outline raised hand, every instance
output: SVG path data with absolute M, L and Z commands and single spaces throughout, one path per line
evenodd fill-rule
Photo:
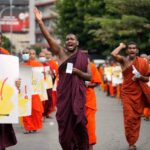
M 21 83 L 21 79 L 17 79 L 15 82 L 15 84 L 18 90 L 20 90 Z
M 123 48 L 121 49 L 126 48 L 126 45 L 124 43 L 120 43 L 119 47 Z
M 42 13 L 36 8 L 34 8 L 33 12 L 34 12 L 36 20 L 39 22 L 42 21 Z

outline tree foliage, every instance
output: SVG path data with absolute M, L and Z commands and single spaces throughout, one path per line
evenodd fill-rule
M 104 55 L 108 55 L 121 41 L 126 43 L 130 41 L 135 41 L 143 52 L 149 53 L 150 45 L 150 5 L 150 0 L 85 0 L 61 0 L 58 5 L 58 9 L 60 13 L 60 20 L 59 24 L 60 34 L 64 36 L 68 33 L 74 33 L 78 36 L 80 43 L 81 47 L 85 49 L 97 49 L 100 54 Z
M 3 47 L 9 51 L 10 53 L 11 45 L 11 41 L 9 40 L 10 39 L 5 36 L 3 36 L 3 42 L 2 47 Z

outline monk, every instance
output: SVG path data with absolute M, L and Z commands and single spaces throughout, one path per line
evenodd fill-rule
M 136 146 L 135 144 L 137 141 L 139 137 L 140 128 L 141 122 L 141 117 L 143 112 L 145 99 L 149 97 L 146 96 L 149 95 L 150 91 L 145 93 L 144 89 L 148 89 L 146 86 L 146 82 L 148 82 L 149 78 L 148 76 L 150 72 L 148 62 L 144 59 L 137 56 L 136 56 L 138 49 L 136 43 L 132 42 L 131 42 L 127 45 L 127 53 L 128 55 L 126 57 L 119 55 L 120 51 L 126 47 L 125 43 L 120 43 L 120 44 L 111 54 L 115 59 L 116 61 L 120 62 L 122 69 L 123 76 L 124 80 L 122 86 L 122 97 L 123 107 L 124 121 L 125 133 L 127 141 L 129 145 L 129 150 L 136 150 Z
M 49 90 L 48 88 L 47 91 L 48 100 L 43 101 L 44 112 L 43 115 L 45 118 L 51 118 L 50 114 L 51 114 L 53 107 L 52 92 L 52 86 Z M 49 64 L 46 58 L 46 52 L 42 52 L 44 51 L 40 52 L 39 56 L 39 60 L 43 65 L 45 68 L 47 66 L 50 67 L 50 72 L 50 76 L 53 78 L 51 67 L 49 65 Z
M 88 121 L 87 125 L 89 140 L 89 150 L 93 150 L 93 145 L 97 144 L 96 143 L 96 132 L 95 134 L 96 127 L 96 123 L 95 119 L 96 120 L 95 116 L 97 108 L 96 105 L 96 96 L 94 88 L 98 86 L 101 82 L 101 78 L 97 68 L 95 64 L 92 61 L 90 64 L 91 69 L 91 73 L 92 77 L 91 81 L 86 84 L 86 113 L 87 121 Z
M 99 73 L 101 78 L 101 86 L 100 84 L 102 91 L 106 92 L 105 91 L 105 87 L 104 78 L 104 68 L 102 64 L 100 64 L 98 68 Z
M 17 142 L 14 130 L 12 124 L 0 124 L 0 150 L 5 150 L 6 148 L 17 144 Z M 0 54 L 2 54 L 9 55 L 10 53 L 5 49 L 1 47 L 2 45 L 3 36 L 1 32 L 0 34 Z M 19 90 L 20 84 L 21 83 L 17 81 L 16 84 L 16 85 Z
M 79 50 L 78 49 L 79 41 L 78 43 L 77 37 L 73 34 L 69 34 L 66 36 L 65 47 L 63 48 L 60 46 L 48 31 L 45 26 L 42 20 L 42 15 L 40 11 L 36 9 L 34 11 L 36 19 L 39 25 L 42 32 L 49 44 L 49 45 L 54 53 L 58 56 L 59 72 L 59 80 L 57 88 L 57 111 L 56 116 L 58 124 L 59 132 L 59 139 L 61 146 L 63 150 L 89 150 L 88 137 L 86 126 L 87 120 L 86 122 L 85 109 L 86 91 L 84 79 L 88 81 L 91 80 L 90 69 L 88 60 L 87 55 Z
M 45 54 L 46 54 L 46 58 L 50 67 L 52 71 L 53 79 L 53 86 L 54 84 L 52 91 L 52 101 L 53 99 L 52 108 L 51 110 L 52 112 L 55 111 L 56 103 L 57 91 L 56 90 L 58 78 L 58 64 L 56 60 L 54 60 L 54 59 L 51 52 L 50 51 L 46 51 Z
M 29 58 L 29 49 L 25 49 L 22 51 L 21 58 L 21 62 L 22 66 L 25 62 L 28 62 Z
M 42 120 L 43 108 L 41 100 L 39 94 L 35 94 L 33 95 L 32 96 L 32 114 L 30 116 L 24 117 L 23 116 L 23 121 L 24 127 L 26 131 L 27 132 L 23 132 L 26 134 L 31 133 L 33 133 L 42 128 Z M 36 60 L 36 54 L 35 50 L 30 50 L 29 53 L 29 58 L 27 61 L 25 58 L 23 65 L 34 67 L 39 67 L 44 66 L 40 62 Z

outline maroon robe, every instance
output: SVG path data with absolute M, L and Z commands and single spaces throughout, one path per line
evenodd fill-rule
M 43 107 L 44 109 L 43 116 L 48 117 L 49 117 L 50 113 L 51 113 L 55 110 L 53 110 L 53 105 L 52 92 L 52 88 L 45 90 L 47 91 L 47 95 L 48 99 L 44 101 L 43 102 Z M 45 66 L 49 66 L 50 69 L 50 73 L 53 81 L 54 78 L 54 74 L 51 65 L 50 67 L 50 63 L 46 62 L 42 64 Z
M 6 149 L 4 148 L 15 145 L 17 142 L 14 131 L 12 125 L 13 124 L 0 124 L 0 150 L 2 149 Z
M 87 70 L 88 60 L 86 54 L 85 54 L 80 51 L 76 51 L 78 52 L 71 56 L 59 67 L 59 80 L 57 90 L 57 110 L 56 117 L 58 122 L 59 132 L 59 140 L 63 150 L 77 150 L 75 149 L 82 150 L 89 150 L 88 139 L 88 135 L 87 131 L 86 126 L 87 121 L 85 115 L 85 110 L 86 90 L 84 80 L 77 76 L 78 75 L 70 74 L 66 74 L 66 69 L 67 63 L 73 63 L 73 67 L 81 70 L 84 72 L 88 71 Z
M 53 110 L 53 106 L 52 93 L 52 89 L 47 89 L 47 92 L 48 100 L 44 101 L 44 111 L 43 116 L 44 116 L 48 117 L 51 112 L 53 112 L 52 108 Z

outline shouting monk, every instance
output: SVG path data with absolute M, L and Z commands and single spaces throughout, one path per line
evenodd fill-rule
M 116 61 L 120 62 L 122 69 L 124 81 L 123 80 L 122 91 L 123 111 L 124 115 L 124 119 L 125 133 L 127 141 L 129 144 L 129 150 L 136 150 L 135 142 L 136 143 L 137 142 L 139 135 L 140 130 L 141 118 L 143 111 L 145 98 L 148 98 L 148 96 L 143 94 L 145 94 L 144 89 L 148 89 L 146 86 L 149 79 L 148 77 L 149 71 L 149 67 L 148 62 L 144 59 L 136 56 L 137 52 L 137 45 L 133 42 L 132 42 L 128 44 L 127 49 L 127 57 L 122 57 L 124 56 L 119 55 L 119 52 L 126 47 L 125 44 L 121 43 L 120 44 L 111 54 L 115 59 Z M 143 89 L 143 86 L 146 87 Z M 149 92 L 146 94 L 150 93 L 150 92 L 146 91 Z
M 78 45 L 79 43 L 76 36 L 73 34 L 66 35 L 65 48 L 63 48 L 59 45 L 57 43 L 55 39 L 50 35 L 43 22 L 41 12 L 40 12 L 36 9 L 35 8 L 34 12 L 38 23 L 42 32 L 49 44 L 49 45 L 53 51 L 59 58 L 58 62 L 59 64 L 59 81 L 57 89 L 57 112 L 56 116 L 58 124 L 59 132 L 59 140 L 63 150 L 89 150 L 88 140 L 88 136 L 86 127 L 85 104 L 86 94 L 85 96 L 86 91 L 85 84 L 84 80 L 90 80 L 91 78 L 87 55 L 79 50 L 78 49 Z

